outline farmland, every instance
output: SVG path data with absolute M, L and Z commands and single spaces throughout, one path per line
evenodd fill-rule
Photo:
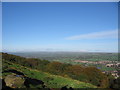
M 106 67 L 107 64 L 115 64 L 119 63 L 118 54 L 119 53 L 96 53 L 80 52 L 23 52 L 21 53 L 13 53 L 11 54 L 22 56 L 28 58 L 38 58 L 47 60 L 52 61 L 57 61 L 65 63 L 74 64 L 80 64 L 88 66 L 95 66 L 99 68 L 103 71 L 112 71 L 117 69 L 114 67 Z
M 39 58 L 49 60 L 58 60 L 64 62 L 70 61 L 73 60 L 82 60 L 97 61 L 102 61 L 106 60 L 111 61 L 118 61 L 118 53 L 89 53 L 85 52 L 87 53 L 83 52 L 16 52 L 18 53 L 13 53 L 11 54 L 22 56 L 29 58 Z

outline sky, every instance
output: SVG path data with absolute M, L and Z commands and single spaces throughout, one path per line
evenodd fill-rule
M 68 51 L 89 52 L 117 52 L 118 50 L 118 3 L 116 2 L 30 2 L 4 2 L 2 5 L 2 29 L 3 27 L 2 33 L 2 37 L 3 51 L 19 52 L 20 51 Z

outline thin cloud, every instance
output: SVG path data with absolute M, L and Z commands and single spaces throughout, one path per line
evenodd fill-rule
M 107 39 L 105 38 L 109 39 L 114 38 L 118 38 L 118 31 L 116 30 L 111 30 L 113 31 L 108 31 L 96 32 L 85 34 L 77 35 L 65 38 L 67 40 L 75 40 L 88 39 Z

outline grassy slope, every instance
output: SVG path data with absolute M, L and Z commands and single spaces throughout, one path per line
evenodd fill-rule
M 36 79 L 41 80 L 44 82 L 47 87 L 52 88 L 60 88 L 65 86 L 68 85 L 68 87 L 77 88 L 97 88 L 97 87 L 91 84 L 82 82 L 69 78 L 62 77 L 57 75 L 54 75 L 40 71 L 33 69 L 28 68 L 20 65 L 8 62 L 6 64 L 10 66 L 8 66 L 9 68 L 7 69 L 14 69 L 23 73 L 28 77 Z M 49 80 L 45 78 L 47 78 L 51 79 Z M 3 77 L 5 74 L 4 72 Z

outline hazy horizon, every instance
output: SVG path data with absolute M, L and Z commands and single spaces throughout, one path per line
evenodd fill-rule
M 93 51 L 95 52 L 91 51 L 86 52 L 88 51 L 49 51 L 45 50 L 47 51 L 1 51 L 4 53 L 42 53 L 40 52 L 52 53 L 57 52 L 55 53 L 59 52 L 57 53 L 64 52 L 68 53 L 66 52 L 71 53 L 75 53 L 73 52 L 78 53 L 120 53 L 118 52 L 99 52 L 95 51 L 97 52 Z

